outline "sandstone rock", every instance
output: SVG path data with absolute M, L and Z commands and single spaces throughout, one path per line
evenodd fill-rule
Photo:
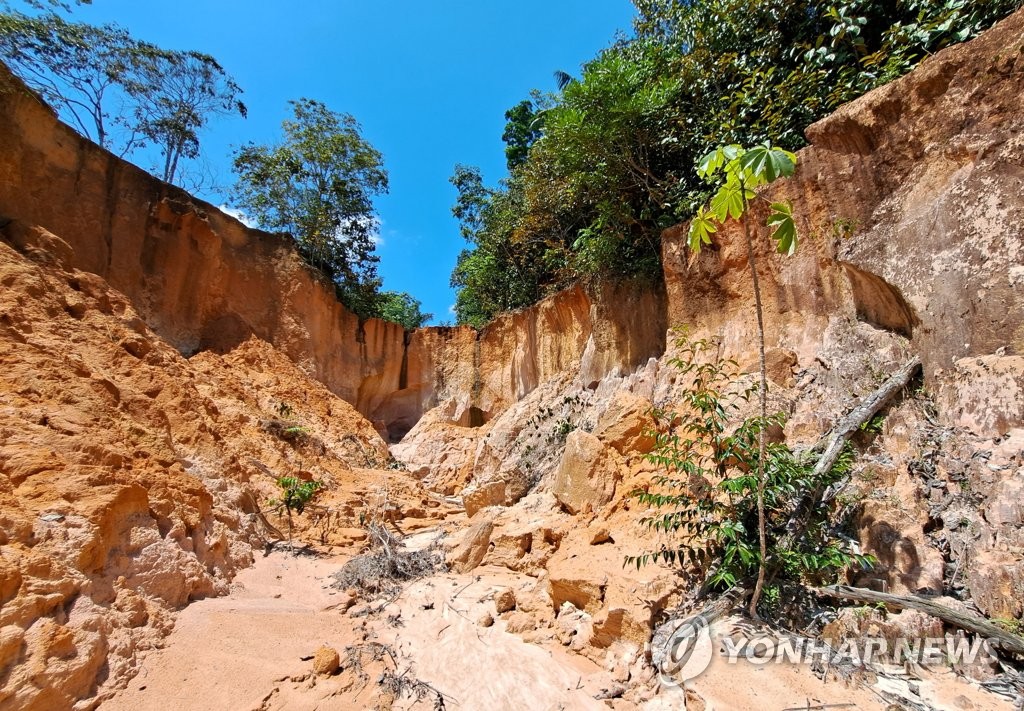
M 515 609 L 516 605 L 516 599 L 514 591 L 510 588 L 505 588 L 500 590 L 495 594 L 494 599 L 495 606 L 497 614 L 502 614 Z
M 565 510 L 572 514 L 587 510 L 594 511 L 610 501 L 614 495 L 618 472 L 616 464 L 609 456 L 602 442 L 592 434 L 579 430 L 568 434 L 564 451 L 552 484 L 552 491 Z
M 794 383 L 793 369 L 798 361 L 796 353 L 790 350 L 781 348 L 772 348 L 765 351 L 767 377 L 781 387 L 791 387 Z
M 537 626 L 537 620 L 527 612 L 511 612 L 506 622 L 506 631 L 513 634 L 520 634 L 536 630 Z
M 952 371 L 940 375 L 938 400 L 942 412 L 954 425 L 965 428 L 982 437 L 992 437 L 1004 435 L 1013 428 L 1024 426 L 1024 355 L 1007 356 L 988 355 L 957 360 Z
M 593 432 L 597 438 L 622 454 L 629 452 L 644 454 L 650 451 L 656 442 L 649 432 L 653 427 L 653 420 L 650 414 L 652 403 L 647 399 L 625 390 L 619 390 L 612 397 L 607 407 L 598 420 Z
M 456 545 L 447 552 L 446 559 L 447 563 L 454 571 L 464 573 L 470 571 L 481 563 L 488 552 L 492 532 L 494 528 L 493 517 L 484 515 L 469 528 L 462 532 L 461 537 Z
M 494 618 L 490 612 L 484 611 L 477 618 L 476 622 L 478 626 L 486 628 L 493 626 L 494 622 Z
M 326 646 L 321 646 L 316 650 L 313 661 L 313 670 L 315 674 L 328 676 L 334 674 L 338 669 L 340 665 L 340 657 L 338 651 L 332 647 Z
M 507 529 L 503 527 L 495 531 L 491 538 L 491 549 L 485 560 L 486 564 L 501 566 L 514 570 L 520 569 L 523 560 L 531 550 L 533 542 L 533 532 L 517 527 Z

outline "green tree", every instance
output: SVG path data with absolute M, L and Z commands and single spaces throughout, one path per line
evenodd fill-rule
M 484 231 L 476 232 L 451 278 L 465 317 L 484 322 L 498 312 L 523 305 L 573 281 L 656 275 L 660 264 L 660 233 L 665 227 L 689 219 L 709 196 L 709 188 L 697 175 L 682 169 L 719 145 L 756 145 L 767 141 L 791 152 L 805 145 L 804 129 L 842 104 L 912 69 L 927 54 L 974 36 L 1022 4 L 1022 0 L 637 0 L 636 38 L 618 41 L 585 65 L 576 79 L 559 72 L 560 96 L 536 121 L 525 104 L 510 112 L 507 153 L 514 170 L 508 180 L 488 193 Z
M 520 102 L 505 112 L 506 126 L 502 138 L 506 145 L 505 152 L 507 165 L 510 172 L 524 163 L 533 144 L 543 136 L 546 112 L 554 105 L 554 98 L 549 94 L 545 94 L 537 90 L 532 90 L 529 98 Z
M 173 52 L 138 43 L 134 55 L 136 85 L 131 88 L 137 100 L 134 112 L 138 131 L 160 148 L 164 157 L 160 178 L 172 184 L 179 173 L 181 159 L 196 159 L 200 151 L 199 133 L 212 116 L 237 113 L 243 117 L 247 115 L 246 105 L 237 98 L 243 91 L 212 56 L 194 51 Z
M 423 326 L 433 318 L 433 314 L 421 312 L 421 302 L 405 292 L 384 291 L 379 294 L 378 303 L 378 317 L 401 325 L 407 330 L 414 330 Z
M 758 338 L 759 370 L 758 392 L 760 421 L 767 424 L 767 380 L 762 298 L 753 241 L 749 221 L 746 217 L 751 201 L 761 197 L 756 190 L 779 177 L 792 176 L 797 158 L 794 154 L 767 143 L 748 149 L 733 145 L 719 148 L 705 156 L 698 165 L 697 172 L 702 179 L 719 186 L 708 208 L 701 207 L 690 223 L 689 248 L 697 254 L 703 245 L 709 244 L 719 225 L 733 219 L 742 222 L 749 270 L 752 278 Z M 758 426 L 758 457 L 755 464 L 759 551 L 758 575 L 750 606 L 750 614 L 756 618 L 756 608 L 764 585 L 768 555 L 764 495 L 769 476 L 766 470 L 765 426 Z M 779 252 L 792 255 L 797 247 L 797 235 L 789 203 L 770 203 L 770 212 L 767 221 Z
M 351 115 L 333 112 L 321 102 L 305 98 L 290 102 L 294 118 L 283 122 L 283 140 L 273 145 L 249 144 L 235 151 L 233 165 L 238 179 L 232 194 L 233 200 L 265 229 L 290 234 L 309 263 L 320 270 L 337 285 L 339 297 L 353 311 L 363 317 L 377 316 L 377 294 L 380 283 L 376 269 L 378 261 L 373 240 L 378 223 L 373 204 L 373 197 L 388 191 L 388 179 L 381 154 L 362 137 L 358 123 Z
M 197 52 L 165 50 L 132 37 L 125 29 L 113 24 L 99 26 L 70 22 L 52 12 L 31 16 L 16 12 L 0 12 L 0 50 L 11 69 L 58 111 L 60 116 L 85 136 L 124 157 L 151 143 L 160 147 L 165 157 L 159 176 L 171 183 L 181 176 L 180 159 L 198 157 L 200 146 L 200 131 L 214 115 L 233 113 L 246 114 L 245 106 L 238 99 L 241 89 L 212 57 Z
M 450 180 L 458 192 L 457 202 L 452 210 L 460 225 L 461 234 L 472 247 L 460 253 L 450 282 L 457 291 L 455 310 L 458 323 L 481 327 L 499 313 L 533 303 L 544 295 L 545 285 L 552 281 L 552 263 L 557 261 L 535 230 L 525 230 L 519 219 L 523 212 L 522 204 L 525 199 L 522 179 L 513 174 L 497 191 L 486 188 L 478 168 L 459 165 Z

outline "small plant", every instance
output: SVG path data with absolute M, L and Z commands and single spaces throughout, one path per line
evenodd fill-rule
M 307 504 L 323 486 L 322 482 L 315 480 L 304 481 L 296 477 L 286 476 L 278 478 L 277 483 L 283 492 L 279 503 L 290 513 L 294 511 L 299 514 L 303 513 L 304 509 Z
M 282 401 L 278 405 L 276 409 L 278 416 L 282 418 L 287 419 L 291 418 L 294 414 L 294 409 L 287 403 Z
M 874 436 L 880 435 L 883 431 L 885 419 L 885 415 L 881 414 L 877 414 L 862 424 L 859 428 L 860 431 L 868 434 Z
M 285 510 L 288 522 L 288 541 L 291 542 L 293 526 L 292 513 L 302 514 L 318 491 L 323 487 L 323 483 L 316 480 L 305 481 L 293 476 L 286 476 L 277 478 L 277 483 L 281 491 L 280 499 L 272 499 L 268 502 L 270 506 L 275 507 L 274 511 Z
M 571 432 L 577 429 L 577 426 L 567 417 L 556 421 L 552 430 L 549 440 L 553 442 L 564 443 Z
M 755 576 L 762 567 L 777 571 L 783 579 L 822 582 L 851 564 L 870 565 L 873 559 L 853 552 L 836 530 L 840 522 L 831 520 L 828 510 L 809 512 L 810 524 L 803 535 L 790 546 L 782 545 L 794 502 L 804 493 L 842 479 L 853 463 L 850 455 L 841 458 L 833 470 L 820 479 L 812 478 L 813 465 L 799 459 L 784 443 L 765 443 L 763 466 L 758 466 L 761 432 L 768 427 L 785 423 L 782 413 L 745 418 L 731 431 L 732 421 L 743 403 L 753 398 L 758 386 L 740 387 L 736 362 L 715 359 L 716 345 L 706 340 L 690 341 L 680 340 L 681 355 L 670 362 L 690 382 L 682 395 L 682 413 L 653 412 L 660 429 L 654 432 L 657 447 L 646 457 L 666 472 L 653 477 L 653 486 L 633 492 L 642 504 L 661 511 L 640 520 L 642 524 L 671 538 L 657 549 L 625 560 L 639 567 L 651 561 L 696 566 L 714 588 L 730 588 Z M 767 559 L 762 561 L 758 521 L 761 495 L 763 502 Z

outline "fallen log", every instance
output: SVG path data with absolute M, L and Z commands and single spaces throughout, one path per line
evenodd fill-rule
M 824 449 L 813 470 L 812 480 L 817 480 L 832 469 L 839 457 L 846 443 L 858 430 L 881 410 L 900 392 L 905 388 L 921 364 L 920 358 L 915 356 L 898 370 L 877 389 L 854 407 L 830 433 L 825 440 Z M 791 549 L 796 540 L 804 533 L 810 513 L 818 510 L 837 496 L 850 481 L 852 474 L 824 489 L 819 485 L 804 495 L 795 505 L 786 526 L 786 532 L 777 547 L 782 550 Z M 769 580 L 773 578 L 776 571 L 770 571 Z M 818 449 L 823 445 L 819 444 L 812 449 Z
M 878 592 L 874 590 L 838 585 L 814 589 L 816 593 L 831 597 L 870 603 L 882 603 L 899 608 L 916 610 L 930 615 L 961 629 L 972 632 L 990 640 L 993 645 L 1005 651 L 1024 655 L 1024 639 L 983 618 L 967 615 L 923 597 L 908 595 L 904 596 Z
M 898 393 L 905 388 L 921 364 L 920 358 L 915 356 L 891 376 L 885 383 L 857 405 L 832 431 L 827 444 L 813 471 L 813 478 L 818 478 L 830 470 L 835 464 L 846 442 L 866 423 L 884 407 Z

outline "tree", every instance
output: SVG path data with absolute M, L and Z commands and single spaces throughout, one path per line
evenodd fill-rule
M 525 162 L 533 144 L 543 136 L 546 112 L 554 106 L 554 100 L 552 96 L 533 89 L 529 98 L 520 102 L 505 112 L 506 126 L 502 138 L 506 145 L 505 152 L 507 165 L 510 172 Z
M 86 137 L 124 157 L 152 142 L 160 147 L 164 155 L 163 167 L 157 174 L 169 183 L 180 177 L 180 159 L 198 157 L 200 146 L 199 132 L 212 116 L 237 112 L 245 117 L 246 107 L 238 99 L 241 89 L 212 57 L 198 52 L 166 50 L 136 39 L 116 24 L 97 26 L 67 21 L 51 11 L 34 17 L 15 12 L 0 13 L 0 50 L 12 69 L 68 122 Z
M 135 55 L 137 85 L 132 87 L 132 92 L 137 98 L 135 117 L 140 132 L 160 148 L 164 158 L 161 176 L 166 182 L 174 183 L 181 159 L 193 159 L 199 156 L 199 132 L 207 123 L 211 116 L 237 113 L 243 117 L 247 115 L 246 105 L 237 98 L 243 91 L 212 56 L 195 51 L 172 52 L 139 43 Z
M 697 171 L 702 179 L 719 186 L 710 203 L 710 209 L 701 206 L 691 222 L 688 241 L 690 249 L 699 254 L 702 245 L 711 244 L 711 235 L 724 223 L 731 219 L 742 222 L 749 269 L 752 277 L 758 337 L 759 371 L 758 395 L 761 422 L 767 424 L 767 379 L 762 300 L 753 242 L 749 221 L 746 217 L 752 199 L 761 198 L 756 189 L 780 177 L 793 175 L 797 159 L 794 154 L 766 143 L 749 149 L 734 145 L 717 148 L 700 161 Z M 758 456 L 756 463 L 757 488 L 756 493 L 759 546 L 758 576 L 750 605 L 750 614 L 757 619 L 756 607 L 764 585 L 768 555 L 764 495 L 767 482 L 765 427 L 763 423 L 757 430 Z M 797 247 L 797 237 L 791 204 L 776 202 L 770 204 L 770 213 L 767 222 L 780 253 L 793 254 Z
M 19 13 L 3 13 L 0 17 L 0 50 L 8 66 L 84 135 L 105 148 L 111 148 L 111 122 L 124 125 L 131 117 L 120 114 L 111 119 L 109 107 L 117 93 L 131 93 L 125 89 L 135 84 L 131 76 L 134 41 L 126 31 L 114 25 L 95 26 L 67 21 L 53 13 L 32 17 Z M 132 136 L 120 148 L 120 155 L 128 153 L 136 146 Z
M 400 324 L 407 330 L 414 330 L 423 326 L 433 318 L 433 314 L 421 312 L 421 302 L 406 292 L 384 291 L 379 294 L 378 307 L 378 316 L 385 320 Z
M 309 263 L 320 270 L 337 285 L 339 298 L 353 311 L 363 317 L 375 316 L 377 293 L 380 283 L 375 269 L 379 259 L 374 252 L 374 235 L 378 223 L 373 204 L 373 197 L 388 191 L 388 179 L 381 154 L 361 136 L 359 124 L 351 115 L 333 112 L 321 102 L 303 98 L 291 103 L 293 119 L 282 122 L 283 139 L 275 145 L 249 144 L 235 151 L 233 165 L 238 177 L 233 193 L 233 200 L 264 228 L 290 234 Z

